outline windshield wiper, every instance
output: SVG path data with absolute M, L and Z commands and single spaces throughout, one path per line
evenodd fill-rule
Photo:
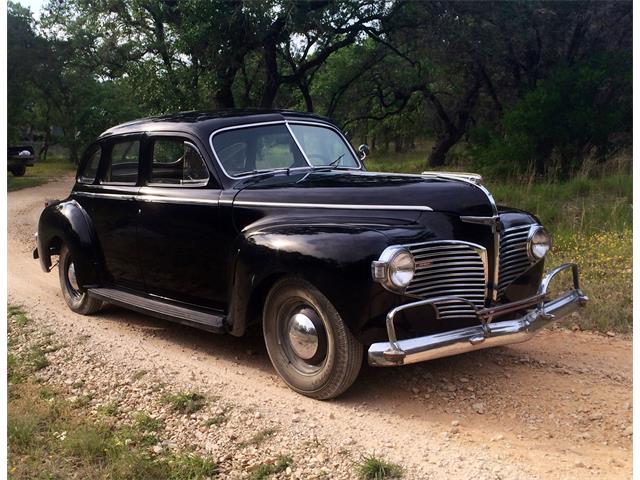
M 235 176 L 242 177 L 260 175 L 270 174 L 274 174 L 282 172 L 286 172 L 288 174 L 291 168 L 286 168 L 282 168 L 272 169 L 256 169 L 256 170 L 241 172 Z
M 329 163 L 328 165 L 332 167 L 337 167 L 342 158 L 344 157 L 345 153 L 339 155 L 336 159 Z

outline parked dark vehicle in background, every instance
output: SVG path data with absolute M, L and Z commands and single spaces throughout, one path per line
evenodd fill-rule
M 567 315 L 588 300 L 580 289 L 577 266 L 567 263 L 544 275 L 544 260 L 552 240 L 535 215 L 496 204 L 477 175 L 429 172 L 419 175 L 369 173 L 361 162 L 368 149 L 363 145 L 358 156 L 338 128 L 320 116 L 282 111 L 225 111 L 214 113 L 191 112 L 129 122 L 106 131 L 85 153 L 70 197 L 47 206 L 40 217 L 35 255 L 45 271 L 50 271 L 57 254 L 63 296 L 72 311 L 92 315 L 106 302 L 215 332 L 243 335 L 249 326 L 261 323 L 267 350 L 276 370 L 291 388 L 312 398 L 329 399 L 345 391 L 357 378 L 366 348 L 371 366 L 395 366 L 526 340 L 541 326 Z M 566 270 L 573 275 L 573 287 L 550 300 L 548 288 L 555 275 Z
M 25 146 L 8 147 L 7 169 L 15 176 L 23 176 L 26 172 L 26 166 L 34 166 L 35 156 L 34 149 L 32 146 L 24 145 Z

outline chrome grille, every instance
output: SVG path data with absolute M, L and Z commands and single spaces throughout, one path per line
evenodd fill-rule
M 527 239 L 532 225 L 523 225 L 510 228 L 504 231 L 500 241 L 499 275 L 498 288 L 498 296 L 501 297 L 505 291 L 513 281 L 528 269 L 535 262 L 530 259 L 527 250 Z
M 486 249 L 476 244 L 458 241 L 434 241 L 406 246 L 413 254 L 416 265 L 416 271 L 413 279 L 406 290 L 405 294 L 424 299 L 442 296 L 458 296 L 471 302 L 479 308 L 483 307 L 486 294 L 487 276 L 487 260 Z M 471 306 L 463 301 L 437 306 L 441 318 L 476 318 Z

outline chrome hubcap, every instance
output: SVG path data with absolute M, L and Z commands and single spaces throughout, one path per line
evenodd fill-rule
M 315 324 L 308 315 L 306 309 L 294 314 L 289 320 L 288 327 L 288 337 L 291 348 L 297 356 L 304 360 L 310 360 L 317 354 L 319 343 L 319 336 Z
M 73 290 L 78 291 L 80 290 L 77 280 L 75 271 L 75 267 L 73 263 L 70 263 L 68 269 L 67 275 L 69 283 L 69 284 Z

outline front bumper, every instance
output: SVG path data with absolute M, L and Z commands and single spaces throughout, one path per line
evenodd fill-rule
M 395 366 L 425 361 L 491 347 L 522 342 L 528 340 L 541 328 L 553 321 L 558 320 L 586 304 L 588 298 L 580 289 L 578 270 L 576 264 L 565 264 L 549 272 L 543 279 L 537 295 L 528 299 L 476 312 L 481 325 L 405 340 L 398 340 L 395 333 L 394 318 L 401 311 L 412 308 L 429 305 L 433 307 L 439 303 L 466 300 L 451 296 L 441 297 L 411 303 L 399 306 L 389 312 L 386 320 L 389 342 L 381 342 L 372 344 L 368 351 L 368 363 L 373 366 Z M 546 301 L 550 282 L 558 273 L 571 268 L 573 276 L 573 289 L 550 301 Z M 493 322 L 494 317 L 529 308 L 527 313 L 520 318 L 498 322 Z

